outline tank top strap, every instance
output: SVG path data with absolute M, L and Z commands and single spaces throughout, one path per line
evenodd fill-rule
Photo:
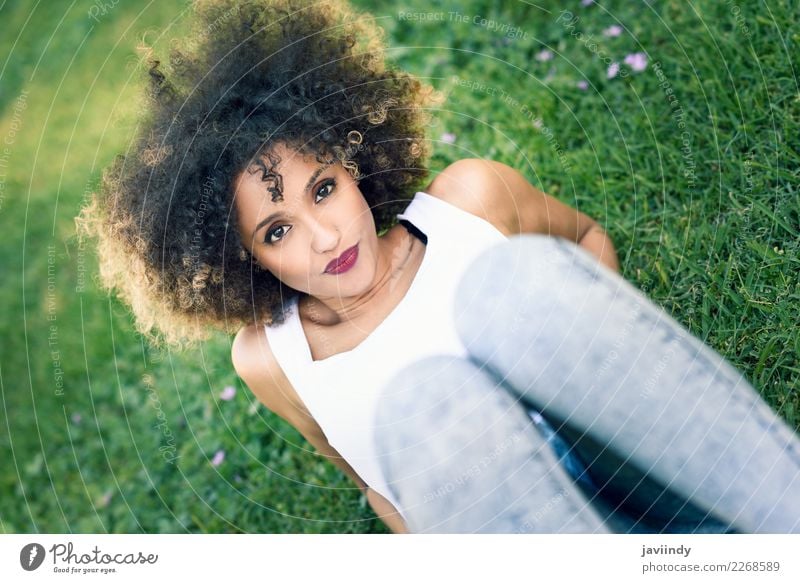
M 404 212 L 397 215 L 398 220 L 409 222 L 424 235 L 423 242 L 427 242 L 428 235 L 435 239 L 438 244 L 445 245 L 449 242 L 457 242 L 477 236 L 485 242 L 502 241 L 508 238 L 489 222 L 442 199 L 422 191 L 418 191 Z
M 302 379 L 306 377 L 309 371 L 303 364 L 307 358 L 310 359 L 310 351 L 302 327 L 299 314 L 299 296 L 295 295 L 289 302 L 288 311 L 282 324 L 273 327 L 265 325 L 265 331 L 271 351 L 284 372 L 289 379 Z

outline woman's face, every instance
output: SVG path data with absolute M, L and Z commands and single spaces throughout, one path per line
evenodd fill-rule
M 281 176 L 279 180 L 268 179 L 265 183 L 262 171 L 243 171 L 235 182 L 235 202 L 242 242 L 258 263 L 288 286 L 321 299 L 359 295 L 369 289 L 377 274 L 379 254 L 379 240 L 370 208 L 353 178 L 340 163 L 318 163 L 313 156 L 305 157 L 279 143 L 273 150 L 280 158 L 280 163 L 271 171 Z M 335 274 L 325 272 L 329 263 L 355 244 L 358 252 L 356 263 L 346 272 Z

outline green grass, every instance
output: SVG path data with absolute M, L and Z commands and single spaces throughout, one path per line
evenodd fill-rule
M 519 168 L 535 185 L 602 222 L 617 247 L 624 276 L 738 368 L 792 427 L 799 427 L 800 333 L 798 329 L 800 102 L 796 72 L 800 24 L 790 2 L 771 2 L 768 10 L 740 3 L 741 23 L 726 2 L 614 2 L 582 8 L 579 2 L 532 4 L 465 1 L 452 5 L 414 1 L 402 5 L 405 12 L 442 12 L 443 21 L 401 20 L 396 3 L 358 1 L 355 5 L 370 9 L 387 31 L 390 59 L 448 94 L 431 129 L 434 173 L 460 157 L 487 157 Z M 73 220 L 85 193 L 96 183 L 101 168 L 124 148 L 134 129 L 139 80 L 135 48 L 143 36 L 160 47 L 181 33 L 186 2 L 119 3 L 96 22 L 86 16 L 92 4 L 5 2 L 0 14 L 0 140 L 12 137 L 0 174 L 0 218 L 3 226 L 1 300 L 0 532 L 387 532 L 360 494 L 336 468 L 315 454 L 299 433 L 254 400 L 236 377 L 229 360 L 230 339 L 221 336 L 192 354 L 157 353 L 141 342 L 124 307 L 97 291 L 93 250 L 77 248 Z M 649 54 L 648 69 L 608 80 L 598 50 L 619 59 L 638 50 Z M 598 48 L 593 51 L 556 21 L 565 5 L 579 18 L 572 33 L 593 34 Z M 515 39 L 471 21 L 474 15 L 523 30 Z M 685 128 L 680 128 L 664 92 L 664 80 L 680 102 Z M 618 38 L 605 38 L 601 31 L 613 23 L 627 28 Z M 239 389 L 232 402 L 217 399 L 227 384 Z M 556 53 L 549 63 L 534 58 L 545 47 Z M 216 469 L 208 462 L 219 449 L 226 458 Z M 689 131 L 687 152 L 682 151 L 681 130 Z M 454 82 L 454 77 L 485 88 L 472 89 Z M 456 135 L 453 145 L 440 140 L 444 132 Z M 664 77 L 657 78 L 652 62 L 659 60 Z M 586 92 L 575 87 L 580 78 L 591 84 Z M 468 22 L 449 19 L 457 10 Z M 161 452 L 179 457 L 170 464 Z

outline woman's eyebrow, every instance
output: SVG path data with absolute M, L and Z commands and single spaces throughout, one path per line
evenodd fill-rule
M 322 164 L 315 169 L 304 188 L 304 193 L 308 193 L 317 177 L 328 167 L 332 165 L 332 161 L 327 163 Z M 281 215 L 281 211 L 279 211 L 271 214 L 259 223 L 254 230 L 254 234 L 258 232 L 263 227 L 270 222 Z
M 333 164 L 331 161 L 326 163 L 322 164 L 313 172 L 306 185 L 303 192 L 307 193 L 313 185 L 313 184 L 316 179 L 325 169 Z

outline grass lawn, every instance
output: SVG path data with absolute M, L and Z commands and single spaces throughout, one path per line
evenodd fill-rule
M 520 169 L 534 185 L 601 222 L 618 250 L 623 275 L 737 367 L 792 427 L 799 428 L 800 274 L 800 91 L 797 78 L 800 19 L 790 0 L 762 4 L 704 1 L 605 2 L 583 6 L 581 2 L 404 2 L 357 0 L 354 5 L 370 11 L 385 30 L 391 61 L 448 94 L 429 133 L 434 174 L 461 157 L 489 157 Z M 0 338 L 0 532 L 121 532 L 223 532 L 386 533 L 358 489 L 291 427 L 258 403 L 236 376 L 229 357 L 231 339 L 221 335 L 192 354 L 157 351 L 141 342 L 123 305 L 97 290 L 94 251 L 76 244 L 73 218 L 106 164 L 125 149 L 135 129 L 142 69 L 137 48 L 144 41 L 162 50 L 185 29 L 188 1 L 97 3 L 82 0 L 72 3 L 0 2 L 0 223 L 3 227 Z

